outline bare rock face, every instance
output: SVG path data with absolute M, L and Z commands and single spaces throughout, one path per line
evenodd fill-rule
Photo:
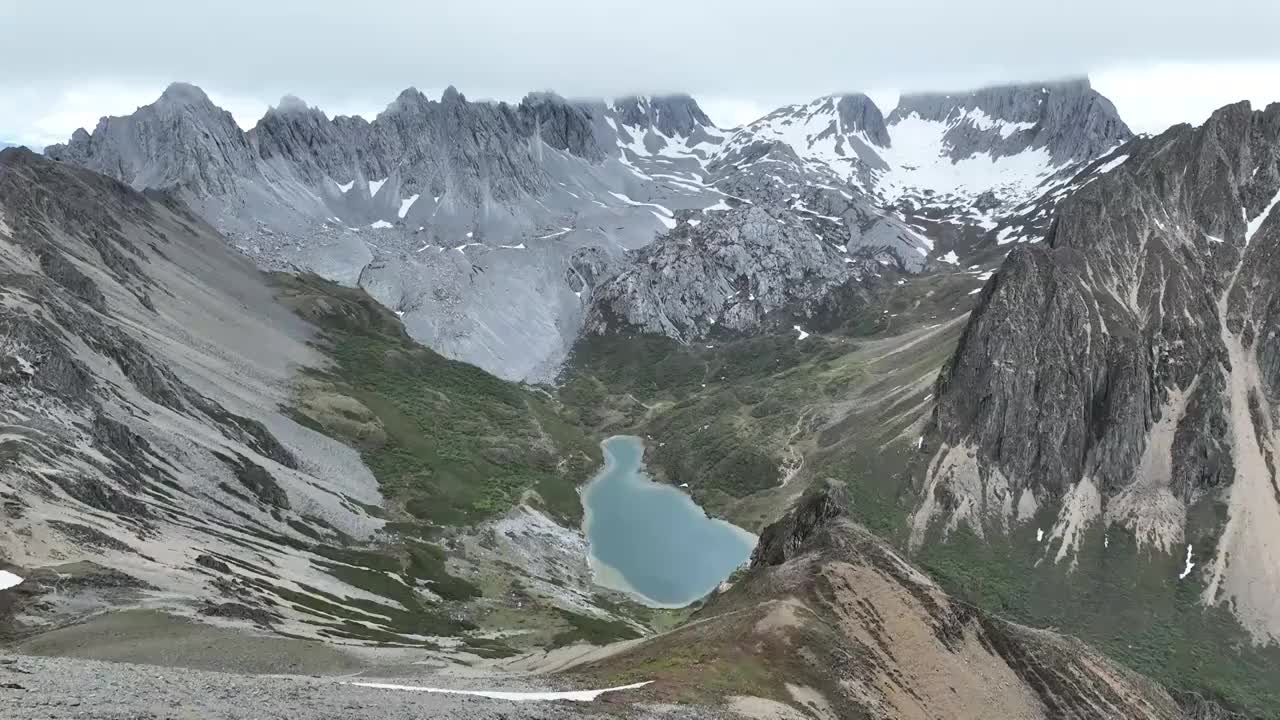
M 631 328 L 684 340 L 698 339 L 716 327 L 743 332 L 759 329 L 771 312 L 785 310 L 802 317 L 815 313 L 826 298 L 853 277 L 841 252 L 812 233 L 803 224 L 786 213 L 775 215 L 755 206 L 714 214 L 694 227 L 686 223 L 654 244 L 637 252 L 627 267 L 594 290 L 587 322 L 588 331 L 601 333 Z
M 247 135 L 259 157 L 269 163 L 274 162 L 293 167 L 303 181 L 318 187 L 327 176 L 341 183 L 355 180 L 354 170 L 359 167 L 359 149 L 367 124 L 357 117 L 358 123 L 348 124 L 336 119 L 332 121 L 318 108 L 308 106 L 299 98 L 287 96 L 271 108 Z
M 593 120 L 590 110 L 582 104 L 569 103 L 554 93 L 545 92 L 530 94 L 524 98 L 517 109 L 528 134 L 541 138 L 549 146 L 594 162 L 602 160 L 605 156 L 605 149 L 595 134 Z
M 855 133 L 863 133 L 874 145 L 885 147 L 892 143 L 882 112 L 867 95 L 861 93 L 841 95 L 836 101 L 836 111 L 841 120 L 841 129 Z
M 888 119 L 891 124 L 913 115 L 925 120 L 951 125 L 945 137 L 950 158 L 958 160 L 980 153 L 988 153 L 995 157 L 1018 154 L 1028 149 L 1045 149 L 1056 165 L 1068 165 L 1092 159 L 1133 136 L 1109 100 L 1092 89 L 1088 79 L 1080 79 L 1055 82 L 991 87 L 956 95 L 929 93 L 905 95 Z
M 126 117 L 103 118 L 93 133 L 77 132 L 68 144 L 46 147 L 46 155 L 56 160 L 70 161 L 118 179 L 136 188 L 183 187 L 197 193 L 220 194 L 233 192 L 237 180 L 260 175 L 252 149 L 230 114 L 213 104 L 200 88 L 184 83 L 174 83 L 168 87 L 157 101 Z
M 1280 299 L 1276 281 L 1280 266 L 1280 105 L 1255 112 L 1244 102 L 1218 110 L 1202 127 L 1177 126 L 1157 137 L 1132 141 L 1120 151 L 1128 159 L 1090 181 L 1061 204 L 1044 247 L 1017 248 L 988 283 L 955 353 L 938 380 L 936 411 L 925 441 L 931 455 L 922 504 L 913 525 L 918 542 L 936 517 L 968 522 L 981 533 L 1025 521 L 1040 507 L 1057 508 L 1057 521 L 1049 535 L 1059 561 L 1071 557 L 1088 527 L 1122 527 L 1143 544 L 1180 557 L 1186 544 L 1191 581 L 1202 582 L 1205 603 L 1228 603 L 1257 638 L 1280 637 L 1280 568 L 1273 560 L 1280 547 L 1280 496 L 1275 475 L 1279 342 L 1274 331 Z M 1221 508 L 1223 523 L 1192 520 L 1188 510 L 1199 503 Z
M 816 535 L 845 514 L 850 500 L 840 485 L 832 485 L 804 494 L 782 519 L 768 526 L 761 534 L 751 557 L 750 568 L 755 569 L 781 565 L 803 553 Z

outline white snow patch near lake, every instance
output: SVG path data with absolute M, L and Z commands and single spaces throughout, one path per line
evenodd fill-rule
M 24 578 L 7 571 L 0 570 L 0 590 L 5 590 L 16 586 L 24 582 Z
M 399 218 L 405 218 L 413 205 L 419 198 L 421 194 L 415 194 L 406 199 L 402 199 L 400 208 L 398 214 Z
M 522 250 L 526 249 L 526 245 L 522 242 L 516 245 L 500 245 L 499 248 L 518 250 Z
M 535 239 L 547 239 L 561 236 L 572 231 L 572 228 L 566 228 L 561 229 L 560 231 L 554 232 L 536 237 Z
M 1181 580 L 1186 579 L 1196 565 L 1192 560 L 1193 546 L 1189 544 L 1187 545 L 1186 554 L 1185 567 L 1178 579 Z
M 369 227 L 376 229 L 383 229 L 392 227 L 392 223 L 384 220 L 379 220 L 372 223 Z
M 370 196 L 376 195 L 379 189 L 387 182 L 387 178 L 383 178 L 385 179 L 374 181 L 369 181 L 368 184 L 369 188 Z
M 959 262 L 959 256 L 953 251 L 949 251 L 938 259 L 943 262 L 958 266 Z
M 468 695 L 500 700 L 508 700 L 517 702 L 540 701 L 559 701 L 592 702 L 602 694 L 640 688 L 649 684 L 653 681 L 645 681 L 627 685 L 597 690 L 550 692 L 484 691 L 447 689 L 380 683 L 355 682 L 350 684 L 356 686 L 383 689 L 444 694 Z
M 337 186 L 342 193 L 346 193 L 351 190 L 354 185 L 354 181 L 343 184 L 338 184 Z

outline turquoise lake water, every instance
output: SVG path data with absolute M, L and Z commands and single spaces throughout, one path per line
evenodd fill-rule
M 598 584 L 632 594 L 650 606 L 682 607 L 706 595 L 748 559 L 757 539 L 754 535 L 725 521 L 708 518 L 703 510 L 686 494 L 673 487 L 653 482 L 643 471 L 643 440 L 633 436 L 615 436 L 602 443 L 607 464 L 583 491 L 582 499 L 586 514 L 584 527 L 590 546 L 590 562 Z

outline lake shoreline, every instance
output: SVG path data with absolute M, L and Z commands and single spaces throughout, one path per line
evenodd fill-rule
M 722 581 L 748 560 L 758 538 L 747 530 L 706 512 L 690 495 L 669 484 L 654 481 L 644 467 L 645 446 L 643 438 L 631 435 L 614 435 L 601 442 L 605 464 L 580 491 L 584 512 L 582 531 L 588 539 L 588 562 L 596 585 L 630 595 L 648 607 L 674 609 L 687 607 L 714 591 Z M 608 524 L 600 527 L 602 515 Z

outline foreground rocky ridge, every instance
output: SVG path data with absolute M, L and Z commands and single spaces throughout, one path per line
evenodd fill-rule
M 946 717 L 1234 719 L 1214 703 L 1188 697 L 1181 704 L 1160 686 L 1110 662 L 1078 640 L 1005 622 L 953 599 L 883 542 L 847 518 L 848 499 L 835 488 L 814 488 L 781 520 L 764 531 L 749 568 L 703 606 L 688 623 L 665 634 L 564 660 L 557 672 L 514 675 L 501 669 L 520 665 L 522 658 L 458 673 L 428 673 L 410 652 L 371 668 L 348 656 L 338 677 L 272 675 L 268 677 L 211 673 L 209 663 L 236 663 L 225 639 L 205 638 L 211 652 L 200 655 L 201 671 L 184 671 L 82 660 L 19 656 L 0 659 L 0 676 L 11 694 L 8 707 L 30 712 L 90 711 L 101 717 L 153 717 L 178 711 L 246 718 L 250 711 L 226 700 L 228 693 L 253 693 L 257 716 L 328 717 L 337 706 L 348 717 L 692 718 L 933 718 L 944 708 Z M 534 693 L 577 688 L 619 688 L 590 703 L 519 702 L 362 686 L 358 683 L 385 683 L 401 687 Z M 306 653 L 301 645 L 281 653 Z M 130 693 L 107 692 L 123 684 Z
M 757 717 L 886 718 L 991 718 L 1184 718 L 1186 711 L 1160 686 L 1109 661 L 1079 641 L 1050 632 L 1022 627 L 990 616 L 952 598 L 880 540 L 847 518 L 848 498 L 839 490 L 818 487 L 806 494 L 783 519 L 763 532 L 749 568 L 727 591 L 715 597 L 683 627 L 573 673 L 600 680 L 653 679 L 655 684 L 641 691 L 664 699 L 697 697 L 712 688 L 735 697 L 733 707 L 760 707 Z

